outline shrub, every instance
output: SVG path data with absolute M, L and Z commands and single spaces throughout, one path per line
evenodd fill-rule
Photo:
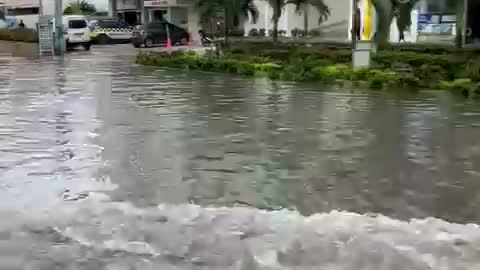
M 234 29 L 229 32 L 229 36 L 236 37 L 243 37 L 245 35 L 245 31 L 242 29 Z
M 284 30 L 279 30 L 278 34 L 281 36 L 284 36 L 288 33 Z
M 468 97 L 477 92 L 477 85 L 473 84 L 471 79 L 467 78 L 462 78 L 460 79 L 456 79 L 452 81 L 443 81 L 439 82 L 438 87 L 438 88 L 442 89 L 446 89 L 451 91 L 454 93 L 463 95 L 464 97 Z
M 313 69 L 312 68 L 312 73 L 315 78 L 320 80 L 327 81 L 334 81 L 337 79 L 346 79 L 350 77 L 351 72 L 351 68 L 346 65 L 342 64 L 335 64 L 337 65 L 321 66 L 317 67 Z
M 369 71 L 370 72 L 368 69 L 356 69 L 352 71 L 350 75 L 350 79 L 353 81 L 366 81 L 369 75 Z
M 25 42 L 38 42 L 38 36 L 37 32 L 33 29 L 15 29 L 11 30 L 7 29 L 0 29 L 0 40 L 12 41 Z
M 252 28 L 249 32 L 248 36 L 249 35 L 251 37 L 255 37 L 259 36 L 259 33 L 257 29 L 256 28 Z
M 272 62 L 272 59 L 269 57 L 255 56 L 250 58 L 254 63 L 258 63 L 263 64 Z
M 396 79 L 397 74 L 393 72 L 389 71 L 373 70 L 369 70 L 367 75 L 367 79 L 369 87 L 369 88 L 374 89 L 382 89 L 385 84 L 388 84 L 392 82 Z
M 0 29 L 0 40 L 12 41 L 14 40 L 13 37 L 13 32 L 9 30 L 5 29 Z
M 477 57 L 468 61 L 468 67 L 466 72 L 471 76 L 458 79 L 453 79 L 451 70 L 456 69 L 466 70 L 457 66 L 447 67 L 443 61 L 448 60 L 451 64 L 458 60 L 447 58 L 440 60 L 434 60 L 419 65 L 418 59 L 412 59 L 419 54 L 409 54 L 409 58 L 400 60 L 399 55 L 406 55 L 402 52 L 398 54 L 392 53 L 387 57 L 396 62 L 389 62 L 384 58 L 376 56 L 383 64 L 377 64 L 378 68 L 353 70 L 350 65 L 350 51 L 344 50 L 315 49 L 297 47 L 293 49 L 281 45 L 276 49 L 259 51 L 250 51 L 244 50 L 236 54 L 230 54 L 224 57 L 208 56 L 202 56 L 192 52 L 175 52 L 171 54 L 163 53 L 140 53 L 137 57 L 137 62 L 142 64 L 194 69 L 213 70 L 252 76 L 267 76 L 273 79 L 300 81 L 317 80 L 328 82 L 334 82 L 347 79 L 375 89 L 382 89 L 386 85 L 403 88 L 417 88 L 426 87 L 447 89 L 465 96 L 480 96 L 480 84 L 479 80 L 480 64 L 476 63 Z M 392 65 L 396 70 L 389 69 Z M 425 60 L 425 56 L 418 57 Z
M 266 36 L 266 29 L 262 28 L 261 30 L 260 28 L 259 35 L 259 36 L 264 37 Z
M 475 57 L 468 61 L 466 65 L 465 72 L 467 77 L 472 79 L 474 81 L 480 81 L 480 57 Z
M 396 78 L 395 76 L 394 84 L 397 86 L 409 88 L 418 88 L 420 85 L 420 80 L 412 74 L 408 73 L 405 73 L 401 74 L 397 74 Z
M 432 65 L 424 64 L 419 68 L 415 69 L 415 76 L 419 78 L 422 85 L 422 86 L 429 87 L 435 87 L 435 85 L 439 82 L 437 81 L 448 80 L 450 79 L 447 71 L 442 68 L 443 67 L 436 65 Z
M 291 33 L 292 37 L 299 37 L 300 35 L 300 33 L 302 30 L 298 28 L 295 28 L 291 30 Z
M 317 37 L 321 35 L 321 31 L 318 29 L 313 29 L 309 31 L 308 34 L 308 35 L 313 37 Z

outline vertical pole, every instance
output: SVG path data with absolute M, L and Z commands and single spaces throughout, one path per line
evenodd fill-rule
M 355 15 L 357 11 L 357 0 L 351 0 L 351 8 L 352 6 L 351 13 L 351 20 L 352 20 L 350 32 L 351 34 L 351 42 L 352 50 L 355 50 L 357 41 L 357 39 L 355 31 Z
M 56 55 L 59 56 L 63 56 L 64 54 L 65 48 L 63 32 L 63 22 L 62 18 L 63 10 L 63 0 L 55 0 L 55 47 Z
M 364 24 L 363 39 L 367 40 L 371 40 L 372 38 L 372 34 L 374 30 L 373 27 L 373 11 L 374 9 L 372 0 L 365 0 L 364 3 L 363 15 L 364 19 Z
M 308 35 L 309 29 L 309 4 L 308 0 L 304 3 L 304 27 L 305 37 L 309 36 Z
M 269 16 L 269 11 L 270 7 L 266 1 L 264 4 L 265 15 L 264 20 L 265 18 L 265 26 L 266 32 L 266 36 L 269 36 L 269 31 L 270 25 L 269 25 L 271 18 Z
M 466 42 L 466 30 L 468 26 L 468 0 L 464 0 L 463 16 L 462 21 L 463 19 L 462 36 L 461 46 L 462 48 L 465 46 Z
M 43 0 L 39 0 L 39 14 L 40 16 L 44 15 L 43 8 Z

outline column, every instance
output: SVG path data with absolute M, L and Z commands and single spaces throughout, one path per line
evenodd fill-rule
M 118 13 L 117 8 L 117 1 L 119 0 L 109 0 L 109 4 L 108 15 L 113 18 L 117 18 Z
M 200 40 L 200 36 L 198 32 L 200 30 L 199 21 L 200 23 L 200 18 L 198 13 L 195 9 L 195 7 L 191 6 L 192 7 L 188 7 L 188 19 L 187 26 L 188 24 L 187 30 L 190 34 L 190 36 L 192 40 L 192 44 L 195 45 L 199 45 L 201 44 Z

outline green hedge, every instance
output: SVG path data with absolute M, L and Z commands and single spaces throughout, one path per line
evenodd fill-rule
M 223 57 L 216 57 L 202 56 L 192 52 L 184 53 L 140 53 L 137 57 L 137 63 L 158 66 L 177 68 L 224 72 L 243 75 L 268 77 L 275 80 L 298 81 L 321 81 L 327 83 L 335 83 L 348 81 L 358 83 L 373 89 L 398 88 L 419 89 L 423 88 L 436 89 L 451 89 L 453 92 L 468 96 L 476 96 L 480 94 L 480 63 L 477 58 L 467 59 L 450 55 L 432 57 L 428 55 L 409 52 L 382 52 L 373 57 L 374 64 L 372 69 L 353 70 L 350 64 L 351 55 L 341 50 L 324 50 L 308 51 L 288 50 L 285 55 L 279 56 L 279 52 L 270 53 L 261 52 L 256 55 L 247 55 L 234 52 Z M 463 64 L 467 68 L 458 68 Z
M 14 30 L 6 29 L 0 29 L 0 40 L 9 41 L 26 42 L 37 43 L 38 41 L 38 35 L 36 31 L 32 29 L 12 29 Z

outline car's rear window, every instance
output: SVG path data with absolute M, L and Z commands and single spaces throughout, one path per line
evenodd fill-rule
M 164 23 L 152 23 L 148 24 L 146 28 L 147 28 L 147 32 L 149 30 L 161 30 L 165 31 L 166 27 Z
M 79 29 L 86 28 L 87 26 L 87 22 L 84 20 L 70 20 L 69 23 L 69 28 L 72 29 Z

